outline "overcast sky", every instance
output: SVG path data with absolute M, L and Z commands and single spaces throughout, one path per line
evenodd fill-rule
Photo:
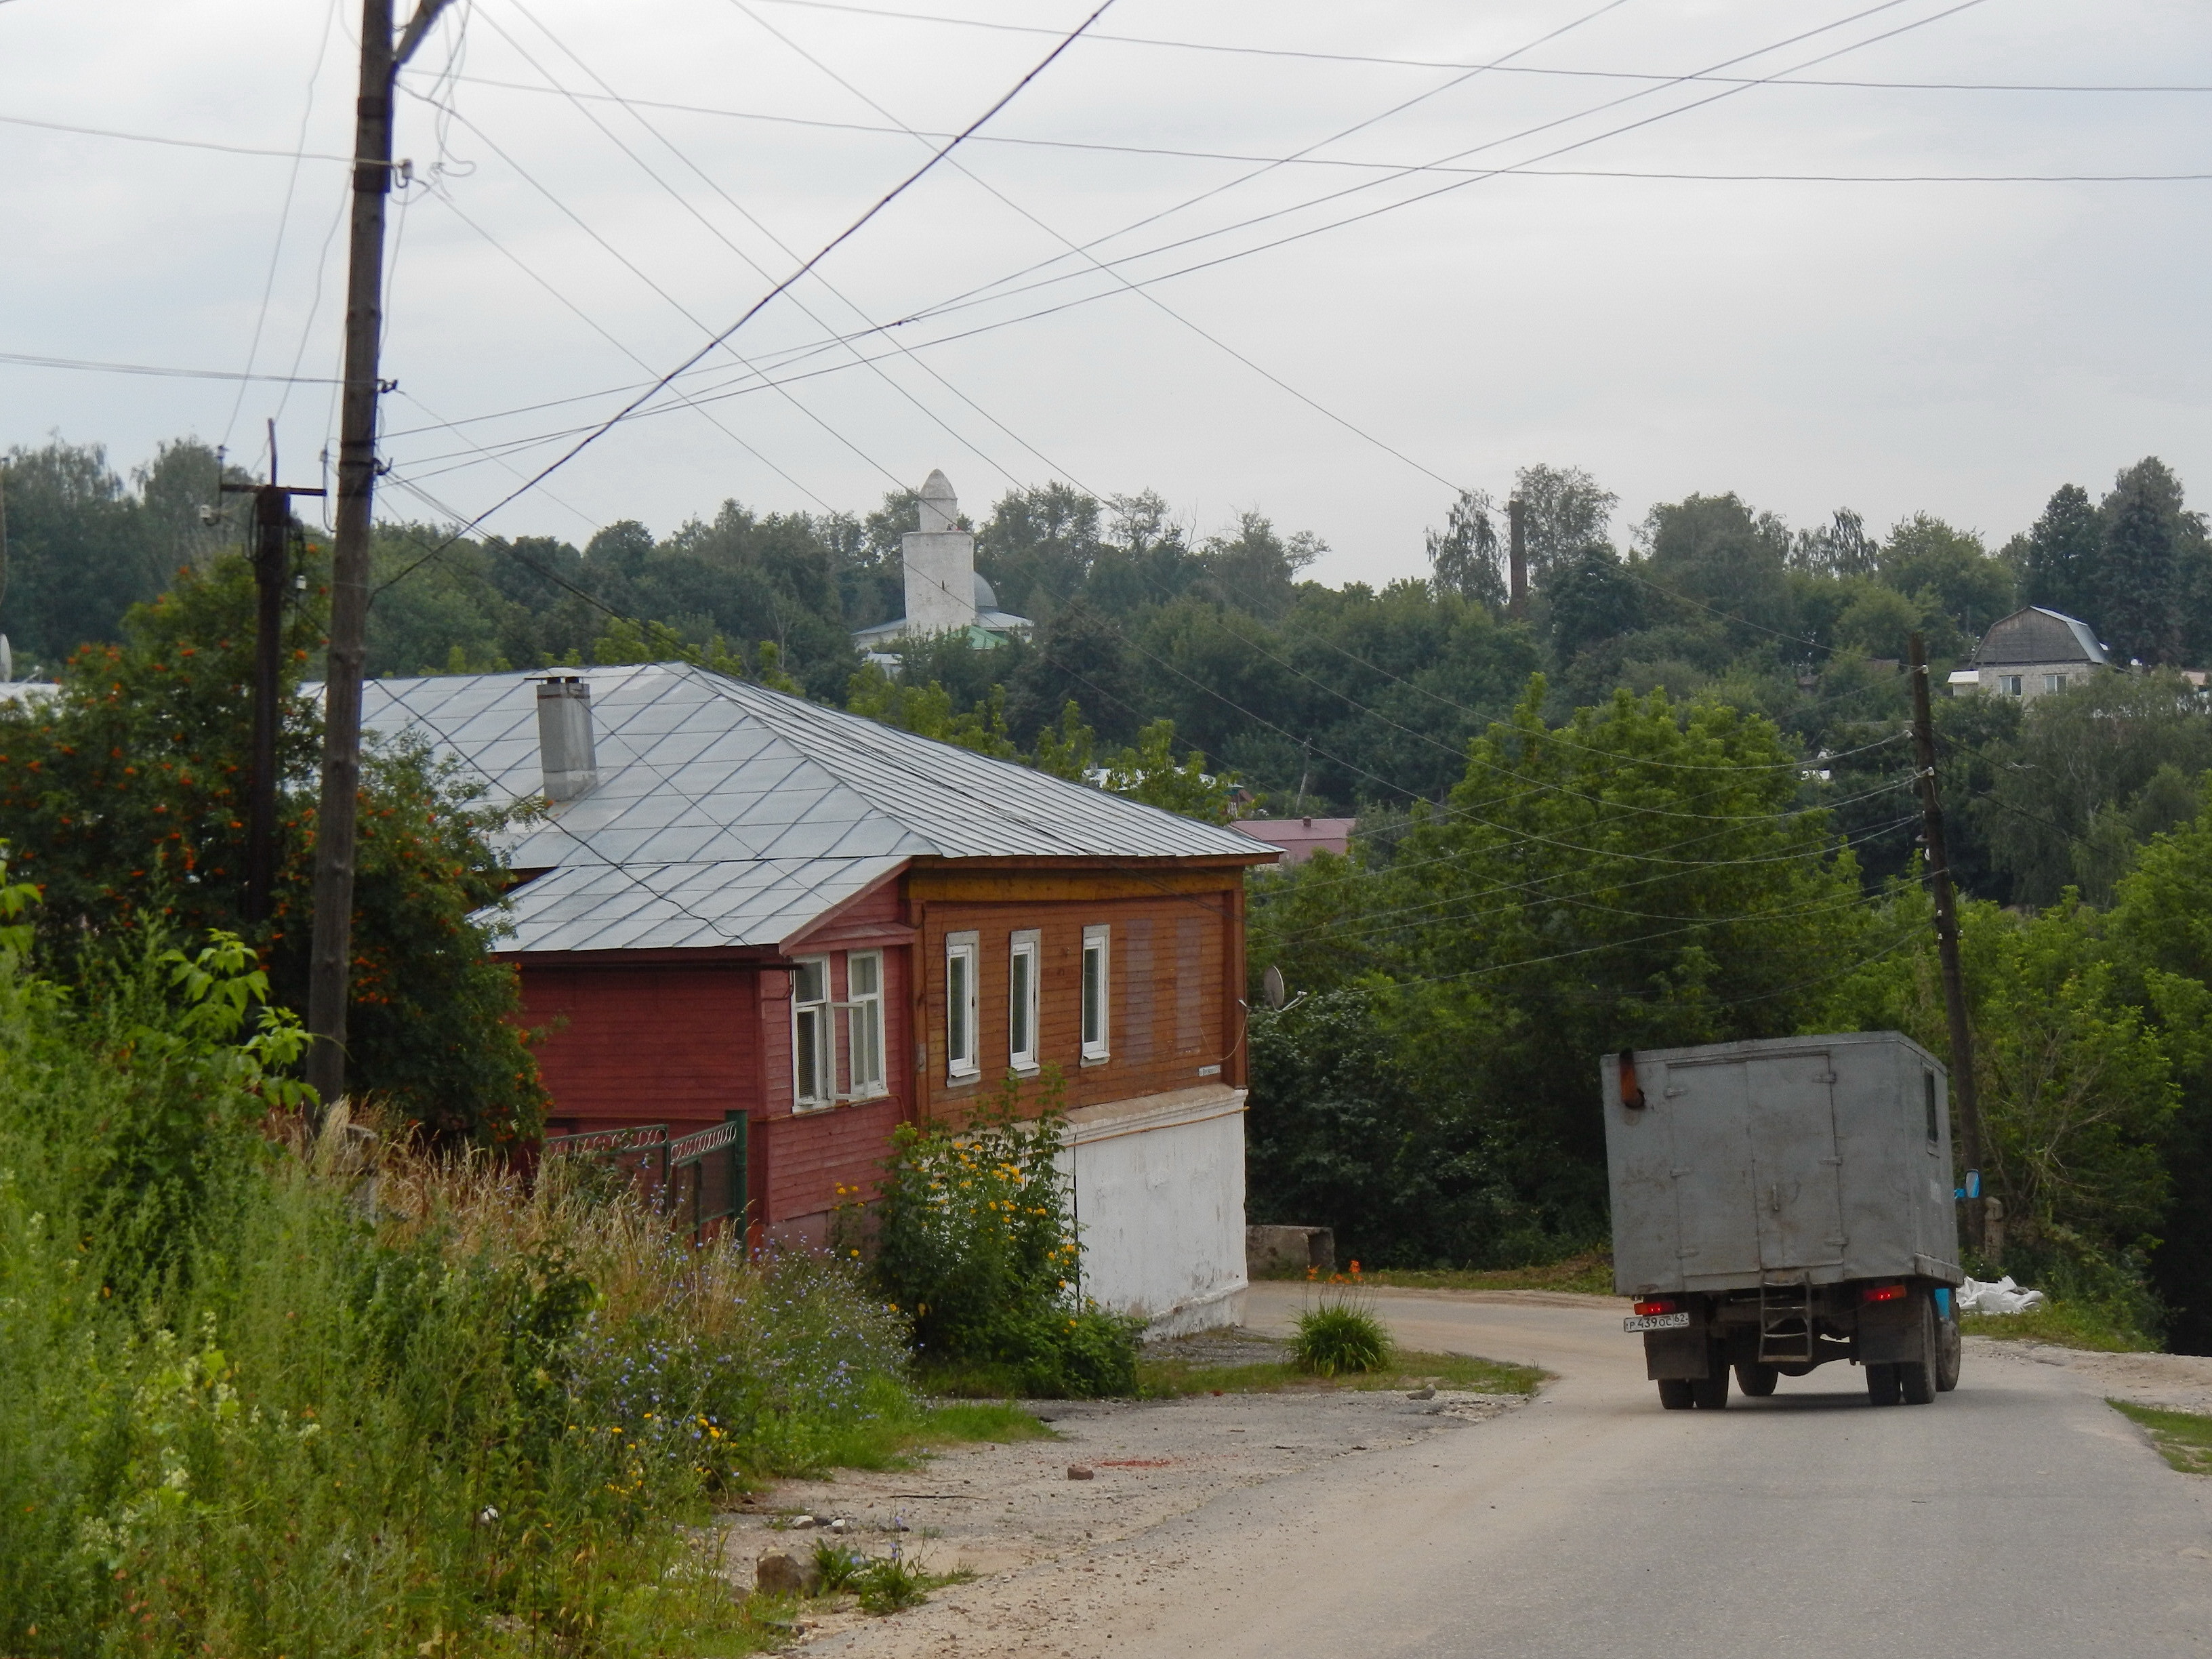
M 1621 496 L 1617 540 L 1653 501 L 1729 489 L 1802 525 L 1848 504 L 1877 526 L 1925 509 L 2002 542 L 2067 480 L 2094 488 L 2153 452 L 2212 502 L 2205 274 L 2212 264 L 2212 182 L 1826 182 L 1791 176 L 2212 175 L 2212 15 L 2198 0 L 1833 0 L 1825 7 L 1743 1 L 1119 0 L 994 120 L 658 400 L 491 520 L 493 529 L 573 538 L 625 516 L 663 532 L 733 496 L 758 509 L 863 509 L 941 466 L 976 517 L 1009 485 L 1064 477 L 1102 495 L 1156 488 L 1202 533 L 1254 507 L 1333 547 L 1316 574 L 1334 582 L 1413 574 L 1456 487 L 1504 491 L 1521 464 L 1582 465 Z M 408 73 L 397 143 L 416 182 L 393 199 L 384 514 L 473 517 L 724 328 L 1032 69 L 1097 1 L 458 0 Z M 342 325 L 344 189 L 358 21 L 354 0 L 0 0 L 0 353 L 270 375 L 333 376 Z M 337 418 L 331 386 L 129 375 L 0 362 L 0 445 L 100 441 L 125 466 L 176 434 L 219 441 L 258 471 L 273 414 L 287 475 L 311 483 Z M 286 154 L 243 155 L 52 131 L 28 120 Z

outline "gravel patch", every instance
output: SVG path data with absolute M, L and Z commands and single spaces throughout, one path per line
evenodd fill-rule
M 1012 1444 L 951 1447 L 907 1473 L 838 1472 L 833 1480 L 782 1483 L 754 1510 L 720 1516 L 725 1559 L 735 1583 L 749 1588 L 758 1554 L 772 1548 L 807 1554 L 821 1533 L 788 1528 L 793 1514 L 843 1522 L 846 1540 L 874 1555 L 896 1544 L 930 1571 L 970 1570 L 979 1581 L 933 1591 L 930 1606 L 890 1619 L 872 1619 L 848 1610 L 803 1613 L 799 1636 L 812 1650 L 887 1656 L 1017 1650 L 1111 1587 L 1150 1583 L 1175 1565 L 1146 1543 L 1151 1531 L 1224 1493 L 1475 1425 L 1527 1402 L 1525 1397 L 1438 1390 L 1426 1401 L 1393 1392 L 1319 1391 L 1211 1395 L 1162 1402 L 1031 1401 L 1030 1408 L 1050 1425 L 1055 1438 Z M 1279 1345 L 1229 1335 L 1182 1340 L 1210 1346 L 1202 1364 L 1238 1364 L 1276 1357 Z M 1092 1472 L 1071 1480 L 1071 1465 Z

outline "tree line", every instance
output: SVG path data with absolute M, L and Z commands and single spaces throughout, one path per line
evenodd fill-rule
M 849 634 L 902 608 L 899 537 L 918 521 L 910 496 L 854 515 L 759 514 L 734 502 L 661 537 L 625 520 L 585 540 L 474 538 L 423 524 L 380 527 L 372 664 L 377 673 L 461 672 L 684 656 L 940 738 L 1216 817 L 1234 780 L 1261 810 L 1357 817 L 1352 855 L 1255 879 L 1250 966 L 1280 967 L 1297 1000 L 1280 1015 L 1254 1006 L 1253 1215 L 1330 1224 L 1370 1262 L 1480 1265 L 1539 1259 L 1603 1234 L 1595 1057 L 1606 1049 L 1869 1026 L 1907 1030 L 1942 1054 L 1907 744 L 1906 635 L 1922 633 L 1942 674 L 1993 621 L 2024 602 L 2081 615 L 2132 669 L 2034 702 L 1968 695 L 1937 702 L 1939 750 L 1992 1126 L 1991 1184 L 2017 1215 L 2008 1261 L 2085 1296 L 2127 1328 L 2212 1349 L 2212 1224 L 2199 1214 L 2212 1160 L 2212 1054 L 2200 1041 L 2212 966 L 2194 941 L 2212 878 L 2212 713 L 2178 668 L 2212 657 L 2212 544 L 2169 468 L 2147 457 L 2100 492 L 2062 485 L 2034 522 L 1999 545 L 1923 512 L 1875 534 L 1851 511 L 1797 530 L 1728 492 L 1661 503 L 1615 538 L 1616 497 L 1577 468 L 1522 469 L 1531 591 L 1508 604 L 1502 505 L 1478 494 L 1444 504 L 1421 578 L 1328 587 L 1306 576 L 1323 547 L 1253 511 L 1203 535 L 1149 493 L 1099 501 L 1058 483 L 1007 493 L 976 528 L 979 568 L 1035 635 L 980 650 L 953 638 L 908 642 L 895 676 L 861 665 Z M 0 624 L 41 665 L 93 641 L 46 714 L 18 714 L 0 768 L 0 830 L 58 891 L 53 949 L 74 948 L 125 911 L 185 929 L 236 922 L 192 875 L 234 855 L 231 794 L 246 586 L 233 523 L 203 523 L 216 458 L 181 442 L 125 480 L 98 453 L 57 443 L 8 458 L 9 577 Z M 524 1048 L 471 1043 L 513 1012 L 503 980 L 419 970 L 409 951 L 481 959 L 465 918 L 497 890 L 488 817 L 423 757 L 397 757 L 380 779 L 392 829 L 368 945 L 393 994 L 388 1062 L 367 1021 L 368 1071 L 449 1133 L 526 1134 L 538 1097 Z M 312 672 L 322 553 L 303 536 L 297 672 Z M 404 1030 L 428 1018 L 450 1059 L 407 1074 Z M 192 690 L 174 676 L 189 644 L 210 678 Z M 282 995 L 297 943 L 269 939 Z

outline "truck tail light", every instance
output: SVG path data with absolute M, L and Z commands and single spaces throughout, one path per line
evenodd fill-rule
M 1868 1304 L 1888 1303 L 1905 1299 L 1907 1294 L 1907 1287 L 1901 1284 L 1868 1286 L 1863 1292 L 1863 1302 Z
M 1645 1316 L 1676 1312 L 1679 1305 L 1671 1298 L 1638 1300 L 1634 1305 L 1635 1314 L 1639 1316 Z

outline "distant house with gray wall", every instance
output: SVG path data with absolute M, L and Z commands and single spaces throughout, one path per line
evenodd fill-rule
M 1966 665 L 1949 675 L 1948 684 L 1954 695 L 1973 691 L 2028 700 L 2081 684 L 2090 676 L 2113 667 L 2108 653 L 2086 622 L 2045 607 L 2028 605 L 1999 620 L 1985 633 Z

